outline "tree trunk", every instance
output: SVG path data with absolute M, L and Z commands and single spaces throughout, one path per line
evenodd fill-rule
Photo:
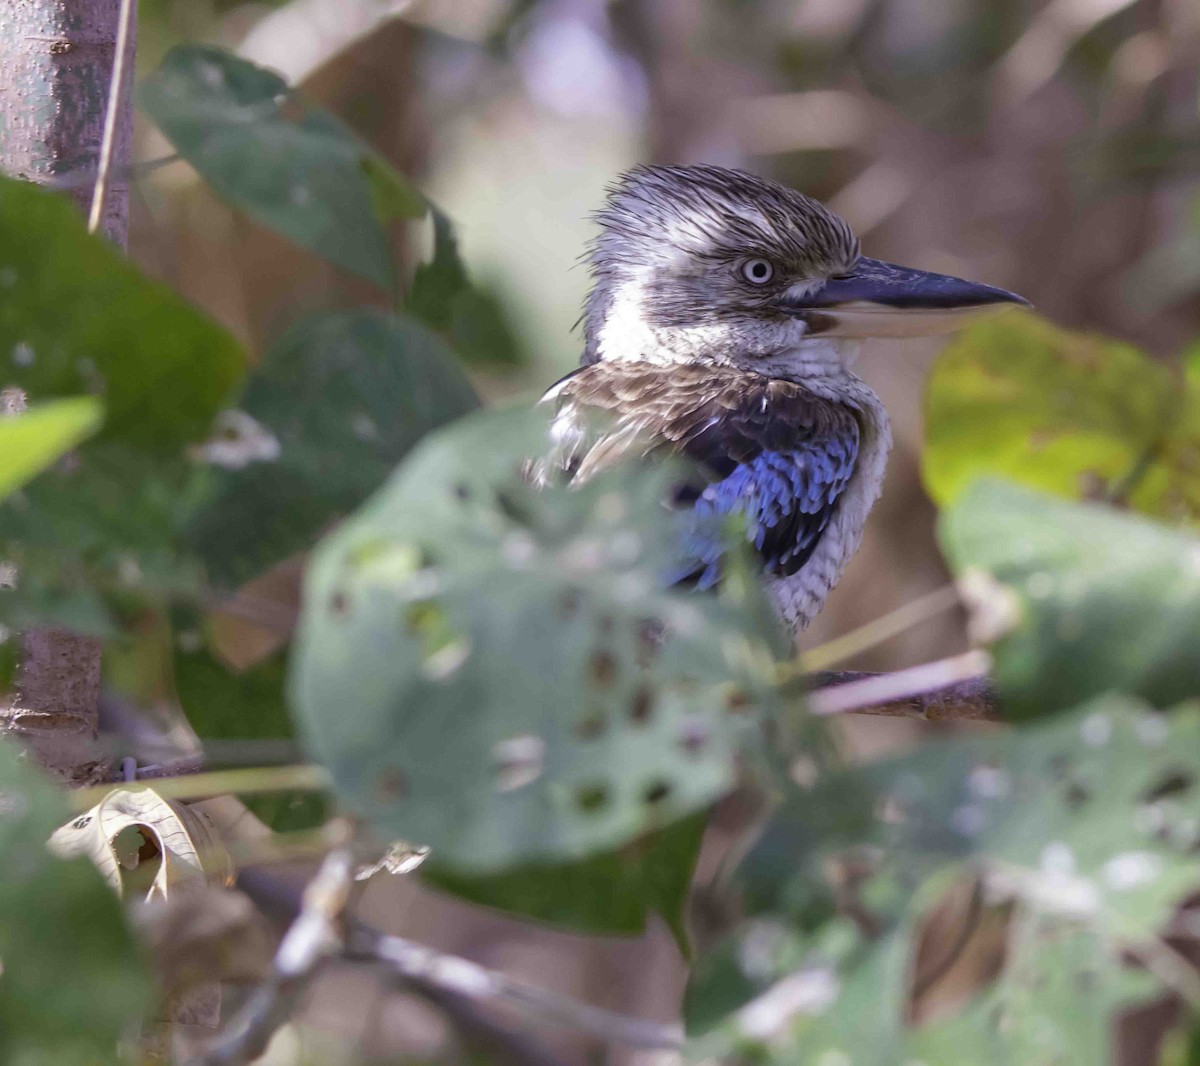
M 98 167 L 119 25 L 120 0 L 0 0 L 0 169 L 13 176 L 65 191 L 87 212 Z M 101 643 L 58 629 L 38 629 L 20 636 L 20 656 L 11 691 L 0 695 L 0 731 L 18 735 L 53 774 L 73 785 L 102 780 L 111 764 L 97 746 Z M 117 118 L 110 188 L 101 228 L 108 238 L 124 248 L 128 231 L 128 190 L 126 170 L 129 161 L 132 123 L 130 93 L 126 90 Z M 135 38 L 132 25 L 128 41 L 126 82 L 130 80 Z M 23 407 L 23 397 L 9 393 L 7 406 Z

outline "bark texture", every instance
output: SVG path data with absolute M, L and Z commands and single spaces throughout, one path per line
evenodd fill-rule
M 65 191 L 86 211 L 90 205 L 101 146 L 118 30 L 120 0 L 0 0 L 0 167 L 6 174 Z M 20 736 L 47 769 L 69 784 L 89 784 L 104 779 L 110 766 L 97 746 L 101 648 L 98 641 L 57 629 L 38 629 L 21 635 L 19 660 L 10 691 L 0 694 L 0 731 Z M 132 110 L 127 90 L 118 119 L 113 153 L 114 171 L 103 221 L 104 235 L 124 248 L 128 232 L 128 187 L 126 175 L 132 134 Z M 23 408 L 24 397 L 5 390 L 8 412 Z M 136 35 L 130 34 L 127 70 L 131 65 Z
M 0 0 L 0 166 L 7 174 L 64 190 L 77 200 L 85 214 L 90 204 L 99 155 L 116 43 L 120 0 Z M 132 132 L 130 94 L 126 92 L 114 147 L 115 172 L 109 195 L 103 230 L 109 238 L 124 248 L 128 230 L 128 186 L 124 171 L 129 161 Z M 130 38 L 130 52 L 135 48 L 135 37 Z

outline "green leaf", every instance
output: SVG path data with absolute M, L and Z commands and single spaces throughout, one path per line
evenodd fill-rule
M 818 991 L 811 1009 L 800 1011 L 782 1039 L 773 1041 L 768 1062 L 787 1064 L 806 1062 L 870 1062 L 879 1066 L 908 1066 L 904 1051 L 903 1013 L 909 986 L 909 928 L 901 928 L 871 947 L 864 958 L 841 982 L 817 969 L 807 973 Z M 747 1018 L 754 1015 L 741 1014 L 744 1036 Z
M 719 1041 L 723 1027 L 727 1036 L 729 1016 L 769 990 L 780 979 L 796 971 L 831 976 L 861 960 L 861 936 L 849 919 L 835 915 L 833 906 L 826 908 L 818 928 L 806 929 L 801 922 L 785 921 L 775 914 L 752 918 L 695 961 L 689 976 L 684 1005 L 687 1032 L 698 1039 L 713 1033 Z
M 0 498 L 4 497 L 93 433 L 103 421 L 103 405 L 94 398 L 82 397 L 37 405 L 18 415 L 0 419 Z
M 235 340 L 166 287 L 145 277 L 108 242 L 88 234 L 74 204 L 31 184 L 0 178 L 0 381 L 23 388 L 31 402 L 94 393 L 103 395 L 107 419 L 96 442 L 120 440 L 147 452 L 169 453 L 206 433 L 213 418 L 243 374 L 244 358 Z
M 750 1044 L 774 1062 L 809 1062 L 836 1050 L 856 1061 L 986 1064 L 1107 1062 L 1113 1011 L 1161 993 L 1162 969 L 1129 970 L 1126 953 L 1151 954 L 1161 948 L 1160 932 L 1195 889 L 1195 851 L 1200 835 L 1200 703 L 1184 704 L 1165 715 L 1130 697 L 1106 696 L 1064 715 L 1016 730 L 969 735 L 926 745 L 912 753 L 822 776 L 809 789 L 792 788 L 737 874 L 753 915 L 723 948 L 723 972 L 702 974 L 709 1021 L 714 1003 L 737 1013 L 699 1039 L 696 1050 L 711 1054 Z M 946 888 L 968 876 L 982 877 L 985 898 L 1011 909 L 1006 968 L 997 982 L 955 1015 L 915 1030 L 903 1026 L 920 918 Z M 878 931 L 878 941 L 847 940 L 847 919 L 825 917 L 814 935 L 807 931 L 814 891 L 835 892 L 844 903 L 849 888 L 859 922 Z M 746 1025 L 782 982 L 791 982 L 792 996 L 773 995 L 775 1005 L 799 1004 L 779 1035 L 760 1048 Z M 831 877 L 829 871 L 856 869 L 852 883 Z M 871 1043 L 888 1054 L 868 1056 Z
M 379 220 L 384 223 L 422 217 L 430 208 L 424 197 L 410 185 L 408 181 L 363 142 L 359 141 L 360 147 L 364 154 L 360 164 L 370 188 L 374 210 Z M 354 136 L 351 132 L 340 126 L 335 117 L 326 115 L 327 120 L 348 136 Z
M 988 481 L 975 485 L 941 518 L 940 539 L 954 571 L 979 588 L 977 617 L 984 629 L 994 629 L 995 680 L 1007 712 L 1024 717 L 1058 711 L 1111 689 L 1137 694 L 1162 707 L 1200 692 L 1200 540 L 1141 517 L 1091 504 L 1071 503 L 1002 482 Z
M 1164 715 L 1133 698 L 1107 695 L 1066 714 L 1018 730 L 928 744 L 917 752 L 831 777 L 811 792 L 796 792 L 779 811 L 745 865 L 745 876 L 756 900 L 789 910 L 795 874 L 783 876 L 782 856 L 793 855 L 793 872 L 848 848 L 874 846 L 886 850 L 883 867 L 920 881 L 976 863 L 994 871 L 995 887 L 1047 912 L 1078 920 L 1101 922 L 1110 935 L 1135 942 L 1153 935 L 1195 883 L 1194 855 L 1200 816 L 1200 704 L 1185 704 Z M 811 828 L 820 811 L 852 794 L 862 796 L 861 816 L 836 823 L 816 835 Z
M 369 820 L 384 838 L 401 837 L 431 846 L 445 869 L 476 875 L 583 858 L 611 850 L 705 808 L 730 786 L 739 739 L 774 697 L 767 684 L 780 637 L 755 581 L 728 581 L 720 597 L 661 586 L 679 548 L 680 526 L 661 505 L 673 471 L 628 471 L 573 489 L 535 489 L 523 476 L 524 461 L 547 447 L 542 412 L 513 411 L 468 419 L 428 440 L 363 510 L 320 546 L 310 569 L 291 673 L 292 703 L 310 752 L 330 768 L 343 803 Z
M 516 365 L 524 360 L 501 303 L 493 294 L 472 286 L 459 255 L 451 221 L 439 209 L 431 208 L 434 231 L 434 254 L 431 260 L 418 266 L 413 279 L 407 310 L 432 328 L 444 334 L 465 361 L 482 365 Z
M 0 619 L 14 629 L 32 624 L 59 624 L 101 636 L 114 628 L 113 614 L 150 596 L 197 593 L 201 585 L 201 566 L 182 545 L 182 529 L 204 492 L 205 471 L 180 456 L 157 455 L 117 440 L 100 438 L 84 445 L 70 463 L 56 465 L 0 504 L 0 556 L 18 565 L 21 580 L 0 596 Z
M 923 478 L 930 494 L 942 507 L 957 501 L 972 480 L 983 475 L 996 475 L 1035 488 L 1073 498 L 1127 497 L 1133 508 L 1161 517 L 1200 520 L 1200 374 L 1192 372 L 1182 380 L 1167 366 L 1118 341 L 1062 330 L 1029 314 L 1015 312 L 981 322 L 964 331 L 938 358 L 928 384 L 926 398 L 926 447 L 923 457 Z
M 703 812 L 684 819 L 621 848 L 572 863 L 526 865 L 502 874 L 472 877 L 441 868 L 434 853 L 421 869 L 422 880 L 470 901 L 593 934 L 636 936 L 644 931 L 649 913 L 657 913 L 666 921 L 683 953 L 689 953 L 685 908 L 708 816 Z
M 381 223 L 394 218 L 418 218 L 427 210 L 423 199 L 365 143 L 332 115 L 303 101 L 275 74 L 212 46 L 180 45 L 169 52 L 158 69 L 142 83 L 139 99 L 143 108 L 182 155 L 223 198 L 261 223 L 334 263 L 387 289 L 394 288 L 394 269 L 389 245 Z
M 117 1044 L 136 1032 L 149 996 L 149 986 L 115 895 L 87 859 L 62 861 L 45 848 L 49 835 L 71 816 L 59 792 L 38 774 L 10 740 L 0 743 L 0 868 L 0 955 L 5 969 L 0 977 L 0 1061 L 41 1066 L 87 1066 L 118 1061 Z
M 363 502 L 425 433 L 478 407 L 474 390 L 444 343 L 417 322 L 376 312 L 362 311 L 313 315 L 296 325 L 270 350 L 250 382 L 241 407 L 277 445 L 277 458 L 213 472 L 219 485 L 213 503 L 197 516 L 190 534 L 215 579 L 239 583 L 297 551 L 309 549 L 319 533 Z
M 869 1063 L 873 1066 L 1012 1066 L 1061 1066 L 1112 1061 L 1111 1040 L 1117 1011 L 1144 1004 L 1156 991 L 1155 982 L 1145 974 L 1119 966 L 1102 935 L 1035 915 L 1020 918 L 1003 971 L 984 992 L 947 1016 L 943 1010 L 935 1020 L 913 1027 L 905 1020 L 910 983 L 911 929 L 900 930 L 866 945 L 853 966 L 840 976 L 813 963 L 787 977 L 727 1021 L 723 1029 L 693 1041 L 693 1059 L 740 1053 L 736 1060 L 784 1066 L 796 1063 Z M 773 1018 L 778 1028 L 764 1039 Z
M 736 1010 L 719 1026 L 692 1039 L 688 1058 L 693 1061 L 724 1061 L 780 1064 L 807 1063 L 870 1063 L 874 1066 L 904 1066 L 912 1060 L 904 1056 L 904 1011 L 908 990 L 909 928 L 896 930 L 843 959 L 832 958 L 820 944 L 803 960 L 791 958 L 786 927 L 759 925 L 739 944 L 737 961 L 727 968 L 729 977 L 738 968 L 750 972 L 762 991 L 752 998 L 742 991 Z M 794 970 L 777 974 L 775 980 L 763 980 L 779 958 L 789 958 Z
M 0 557 L 21 565 L 21 582 L 0 596 L 4 624 L 55 623 L 95 633 L 110 628 L 113 598 L 140 596 L 153 589 L 194 587 L 199 570 L 180 555 L 177 542 L 182 519 L 203 492 L 204 473 L 185 459 L 186 446 L 204 435 L 241 376 L 245 359 L 233 339 L 163 286 L 144 277 L 108 243 L 87 234 L 72 204 L 32 185 L 0 179 L 0 363 L 0 380 L 24 389 L 34 403 L 86 393 L 102 394 L 106 415 L 103 428 L 72 455 L 0 503 Z

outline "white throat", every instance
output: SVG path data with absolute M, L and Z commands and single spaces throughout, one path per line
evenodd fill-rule
M 669 362 L 657 335 L 646 319 L 642 301 L 642 286 L 634 282 L 625 282 L 609 295 L 607 306 L 597 309 L 589 308 L 589 314 L 599 313 L 601 317 L 599 328 L 594 331 L 595 354 L 602 360 L 637 360 L 661 363 Z
M 587 309 L 588 361 L 635 361 L 666 365 L 681 363 L 707 363 L 804 383 L 823 395 L 822 381 L 830 384 L 829 398 L 837 398 L 838 385 L 851 376 L 861 345 L 857 340 L 808 335 L 806 324 L 799 319 L 757 321 L 751 318 L 690 326 L 654 327 L 645 315 L 645 287 L 635 279 L 628 279 L 593 294 Z

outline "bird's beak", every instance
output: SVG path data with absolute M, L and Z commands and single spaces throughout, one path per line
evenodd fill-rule
M 952 277 L 898 266 L 863 256 L 849 274 L 828 279 L 817 290 L 794 296 L 785 293 L 779 307 L 786 313 L 806 320 L 812 334 L 855 338 L 882 337 L 897 338 L 936 335 L 957 329 L 976 317 L 1018 305 L 1031 306 L 1026 299 L 1005 290 Z

